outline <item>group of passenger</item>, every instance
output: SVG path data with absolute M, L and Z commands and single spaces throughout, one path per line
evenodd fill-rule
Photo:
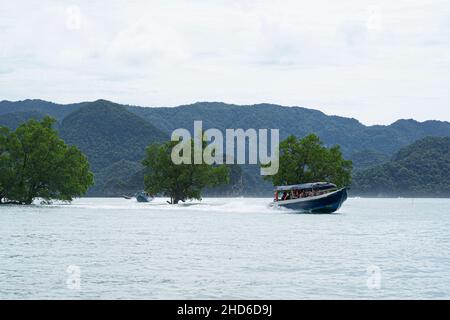
M 325 193 L 318 190 L 314 190 L 310 189 L 312 190 L 295 190 L 287 191 L 289 192 L 284 191 L 280 200 L 286 200 L 302 198 L 317 196 L 322 194 Z

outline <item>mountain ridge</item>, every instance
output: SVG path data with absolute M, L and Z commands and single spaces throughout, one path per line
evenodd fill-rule
M 5 111 L 1 104 L 9 104 L 28 105 L 31 103 L 40 103 L 56 107 L 75 107 L 93 103 L 95 102 L 102 101 L 119 105 L 128 108 L 143 108 L 166 109 L 189 107 L 195 106 L 201 104 L 221 104 L 232 107 L 234 106 L 239 107 L 254 107 L 267 106 L 285 108 L 296 108 L 304 110 L 316 112 L 328 117 L 351 120 L 356 122 L 363 126 L 368 128 L 373 127 L 384 127 L 391 126 L 400 121 L 412 121 L 419 124 L 430 122 L 446 123 L 450 125 L 450 121 L 434 119 L 429 119 L 421 121 L 411 118 L 400 118 L 388 124 L 374 124 L 368 125 L 363 123 L 359 120 L 357 118 L 344 116 L 335 114 L 329 114 L 312 107 L 306 107 L 295 105 L 283 105 L 271 103 L 266 103 L 262 102 L 253 104 L 241 104 L 243 105 L 218 101 L 197 101 L 192 103 L 170 106 L 155 106 L 139 105 L 118 103 L 110 100 L 104 99 L 89 100 L 85 101 L 69 103 L 59 103 L 37 98 L 27 98 L 29 99 L 17 100 L 7 100 L 9 99 L 0 100 L 0 115 L 15 112 L 10 110 Z M 35 107 L 30 109 L 31 110 L 37 111 Z
M 284 106 L 267 103 L 261 103 L 253 105 L 245 105 L 229 104 L 222 102 L 201 102 L 173 107 L 144 107 L 115 103 L 104 99 L 68 104 L 59 104 L 39 99 L 28 99 L 20 101 L 0 101 L 0 121 L 5 114 L 17 111 L 37 111 L 55 117 L 62 124 L 63 119 L 80 108 L 102 103 L 119 106 L 142 118 L 155 127 L 169 136 L 174 129 L 180 128 L 186 128 L 191 131 L 194 120 L 202 120 L 204 129 L 211 128 L 217 128 L 221 130 L 228 128 L 280 128 L 280 138 L 283 139 L 289 135 L 303 136 L 310 133 L 318 134 L 327 146 L 331 146 L 336 144 L 340 145 L 346 157 L 352 158 L 355 153 L 359 156 L 355 158 L 360 159 L 361 152 L 368 150 L 380 154 L 380 159 L 384 156 L 389 157 L 400 148 L 426 136 L 450 136 L 450 122 L 438 120 L 419 121 L 412 119 L 400 119 L 389 125 L 374 125 L 366 126 L 356 119 L 333 115 L 328 115 L 319 110 L 296 106 Z M 360 165 L 356 162 L 356 168 Z
M 271 104 L 241 105 L 228 104 L 221 102 L 203 102 L 175 107 L 143 107 L 120 104 L 101 99 L 95 101 L 61 105 L 41 100 L 28 100 L 16 102 L 0 102 L 0 124 L 12 127 L 31 118 L 39 118 L 47 114 L 54 117 L 59 121 L 55 125 L 61 136 L 66 142 L 77 146 L 88 156 L 91 166 L 100 179 L 106 179 L 108 172 L 115 172 L 116 164 L 121 161 L 125 164 L 130 176 L 136 177 L 136 170 L 148 144 L 168 140 L 173 130 L 179 128 L 185 128 L 192 132 L 194 120 L 203 120 L 203 129 L 214 128 L 221 130 L 229 128 L 280 129 L 280 140 L 290 135 L 301 137 L 311 133 L 317 134 L 326 146 L 340 145 L 345 157 L 353 160 L 356 171 L 379 165 L 389 160 L 399 149 L 427 136 L 437 136 L 450 137 L 450 123 L 445 121 L 429 120 L 421 122 L 411 119 L 400 119 L 389 125 L 379 125 L 367 126 L 353 118 L 326 115 L 323 111 L 301 107 L 290 107 Z M 255 165 L 244 165 L 242 169 L 242 182 L 238 189 L 246 195 L 265 195 L 271 192 L 271 185 L 259 177 L 259 168 Z M 102 181 L 93 189 L 98 196 L 104 194 L 111 195 L 120 190 L 124 192 L 127 187 L 140 185 L 135 181 L 123 181 L 123 175 L 115 180 Z M 110 190 L 108 181 L 114 182 L 115 187 Z

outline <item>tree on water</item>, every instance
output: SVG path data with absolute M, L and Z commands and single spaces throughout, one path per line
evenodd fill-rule
M 194 164 L 193 157 L 194 152 L 192 140 L 186 141 L 188 148 L 192 148 L 190 154 L 192 155 L 190 164 L 174 164 L 171 157 L 172 149 L 179 143 L 170 141 L 163 144 L 152 144 L 146 148 L 146 158 L 142 161 L 143 165 L 147 167 L 148 172 L 145 176 L 144 183 L 146 191 L 151 194 L 160 194 L 170 197 L 170 204 L 176 204 L 180 201 L 184 201 L 188 199 L 196 199 L 201 200 L 201 193 L 203 188 L 217 186 L 229 182 L 229 168 L 224 165 L 209 165 L 204 162 L 200 164 Z
M 63 140 L 59 138 L 57 133 L 53 126 L 55 120 L 46 116 L 42 121 L 31 120 L 18 127 L 14 132 L 4 128 L 0 128 L 0 203 L 31 204 L 34 198 L 52 199 L 70 201 L 75 197 L 84 195 L 93 183 L 93 175 L 89 168 L 89 163 L 87 159 L 76 147 L 66 145 Z
M 311 134 L 302 139 L 298 139 L 292 135 L 280 143 L 279 158 L 279 170 L 277 174 L 270 176 L 265 176 L 264 179 L 272 181 L 274 185 L 289 185 L 310 182 L 315 182 L 322 181 L 331 182 L 341 187 L 350 185 L 351 181 L 352 161 L 344 159 L 339 146 L 334 146 L 330 148 L 325 147 L 317 135 Z

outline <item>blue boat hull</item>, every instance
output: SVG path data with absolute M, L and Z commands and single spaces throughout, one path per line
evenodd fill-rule
M 135 195 L 137 202 L 150 202 L 154 199 L 153 198 L 149 196 L 142 192 L 140 192 Z
M 311 199 L 304 198 L 281 201 L 276 202 L 276 206 L 282 207 L 301 212 L 318 213 L 332 213 L 336 211 L 341 207 L 343 203 L 347 198 L 347 191 L 345 187 L 341 189 L 336 191 L 329 194 L 324 195 L 316 197 L 312 197 Z

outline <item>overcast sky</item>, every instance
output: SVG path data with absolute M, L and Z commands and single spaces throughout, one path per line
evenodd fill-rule
M 264 102 L 309 107 L 331 114 L 353 117 L 366 124 L 386 124 L 402 118 L 450 120 L 450 0 L 366 1 L 357 0 L 345 1 L 248 1 L 244 0 L 96 1 L 0 0 L 0 100 L 20 100 L 28 98 L 37 98 L 63 103 L 77 102 L 102 98 L 122 103 L 146 106 L 171 106 L 199 101 L 221 101 L 240 104 L 251 104 Z

